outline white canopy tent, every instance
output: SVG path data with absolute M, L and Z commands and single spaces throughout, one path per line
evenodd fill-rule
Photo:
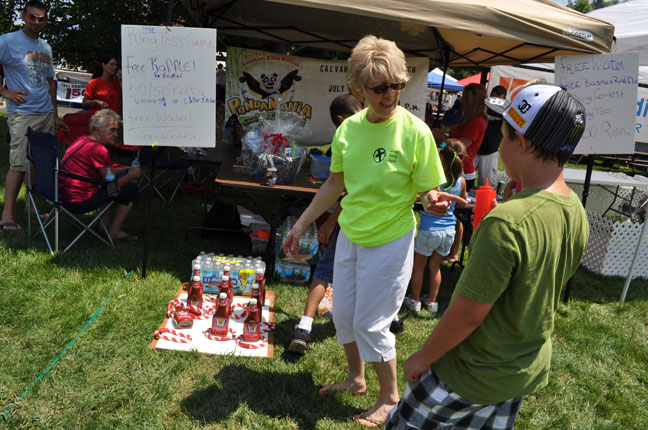
M 640 66 L 639 75 L 639 82 L 648 85 L 648 0 L 632 0 L 605 8 L 594 10 L 586 15 L 605 20 L 611 23 L 615 26 L 615 34 L 616 42 L 611 52 L 639 52 L 639 62 Z
M 587 15 L 604 20 L 614 25 L 614 33 L 615 41 L 610 52 L 639 52 L 639 73 L 638 78 L 640 84 L 648 85 L 648 0 L 631 0 L 621 3 L 589 12 Z M 553 63 L 544 63 L 540 64 L 532 64 L 532 66 L 553 71 L 554 67 Z

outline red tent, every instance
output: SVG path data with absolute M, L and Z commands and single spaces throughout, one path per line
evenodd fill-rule
M 460 80 L 458 82 L 463 85 L 466 86 L 472 83 L 480 83 L 481 81 L 481 73 L 476 74 Z M 487 78 L 488 79 L 490 74 L 491 73 L 488 73 Z

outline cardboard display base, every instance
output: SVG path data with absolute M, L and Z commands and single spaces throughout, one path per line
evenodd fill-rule
M 205 332 L 211 327 L 212 318 L 201 320 L 194 320 L 192 328 L 188 329 L 179 329 L 172 318 L 165 318 L 159 329 L 167 328 L 191 337 L 191 341 L 184 343 L 175 342 L 163 339 L 154 339 L 150 346 L 151 349 L 188 351 L 195 350 L 202 353 L 210 354 L 243 356 L 266 357 L 273 358 L 273 344 L 274 338 L 273 331 L 262 333 L 262 341 L 251 343 L 251 348 L 241 347 L 235 339 L 243 333 L 244 318 L 236 319 L 232 314 L 229 321 L 229 328 L 234 331 L 233 340 L 217 341 L 209 339 L 205 336 Z M 262 313 L 262 322 L 274 323 L 274 292 L 266 290 L 266 298 Z M 186 304 L 187 294 L 184 288 L 188 284 L 184 283 L 176 298 Z M 234 304 L 247 304 L 249 297 L 234 296 Z M 242 308 L 238 307 L 235 313 L 240 315 Z M 214 297 L 205 293 L 205 297 Z M 210 304 L 216 303 L 209 300 Z

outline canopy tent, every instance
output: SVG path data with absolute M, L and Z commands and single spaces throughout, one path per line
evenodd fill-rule
M 610 52 L 614 28 L 609 23 L 582 14 L 550 0 L 413 0 L 406 2 L 383 0 L 358 0 L 351 2 L 344 0 L 182 0 L 188 11 L 201 26 L 218 28 L 219 33 L 245 38 L 262 39 L 291 44 L 297 48 L 308 47 L 345 52 L 349 52 L 358 40 L 367 34 L 374 34 L 395 41 L 408 56 L 424 56 L 445 67 L 449 66 L 468 67 L 550 61 L 557 55 Z
M 639 83 L 648 86 L 648 27 L 646 24 L 648 21 L 648 0 L 633 0 L 592 11 L 586 15 L 597 18 L 604 19 L 614 25 L 615 29 L 615 42 L 612 47 L 611 52 L 639 52 L 639 73 L 638 77 Z M 550 71 L 554 70 L 554 63 L 544 63 L 542 64 L 531 64 L 529 65 Z
M 442 83 L 444 76 L 444 72 L 437 68 L 436 68 L 428 73 L 428 88 L 438 89 L 442 88 Z M 449 75 L 445 74 L 445 81 L 443 87 L 446 90 L 450 92 L 458 92 L 464 90 L 464 85 L 460 84 L 457 80 Z
M 482 72 L 475 74 L 463 79 L 459 80 L 458 82 L 463 85 L 466 86 L 473 83 L 481 83 L 481 80 Z M 489 79 L 490 73 L 488 73 L 487 76 L 487 80 Z
M 586 15 L 606 20 L 614 24 L 616 42 L 612 50 L 614 52 L 639 52 L 639 82 L 648 85 L 648 0 L 633 0 L 605 8 L 594 10 Z

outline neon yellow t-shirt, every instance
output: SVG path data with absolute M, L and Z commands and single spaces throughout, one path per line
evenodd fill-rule
M 335 173 L 343 172 L 347 195 L 341 203 L 343 209 L 338 221 L 344 233 L 355 244 L 371 247 L 379 246 L 403 236 L 414 228 L 415 222 L 412 206 L 417 193 L 433 189 L 446 181 L 433 137 L 428 126 L 421 120 L 401 107 L 394 116 L 381 123 L 371 123 L 366 118 L 366 109 L 346 119 L 337 130 L 332 143 L 332 158 L 330 170 Z

